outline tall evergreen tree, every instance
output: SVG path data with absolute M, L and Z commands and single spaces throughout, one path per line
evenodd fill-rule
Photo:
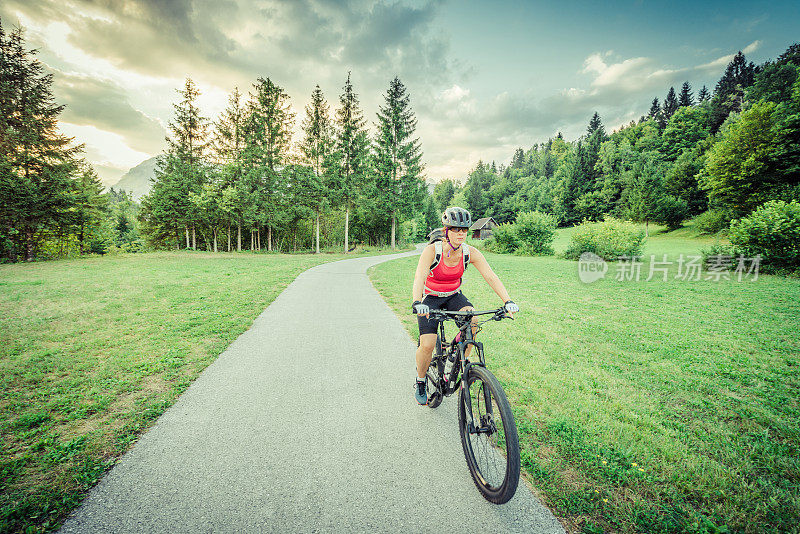
M 757 70 L 752 62 L 748 63 L 743 53 L 739 51 L 727 66 L 723 75 L 716 85 L 711 103 L 711 129 L 712 133 L 716 132 L 731 112 L 741 112 L 744 99 L 745 90 L 752 85 Z
M 680 107 L 689 106 L 693 106 L 694 104 L 693 93 L 692 95 L 691 87 L 688 81 L 685 81 L 682 86 L 679 98 L 678 103 Z
M 214 133 L 212 143 L 212 149 L 217 161 L 224 164 L 240 164 L 246 141 L 246 110 L 243 105 L 238 87 L 235 87 L 228 101 L 228 105 L 214 123 Z
M 456 192 L 456 188 L 453 179 L 444 179 L 435 185 L 433 193 L 433 196 L 437 210 L 441 213 L 449 206 L 451 205 L 454 196 Z
M 709 93 L 705 85 L 704 85 L 698 94 L 698 102 L 701 103 L 708 101 L 710 97 Z
M 668 121 L 677 109 L 678 109 L 679 105 L 674 88 L 675 87 L 670 87 L 667 95 L 664 101 L 662 109 L 665 121 Z
M 248 104 L 247 145 L 244 154 L 251 184 L 251 190 L 256 202 L 255 222 L 257 236 L 260 242 L 260 229 L 263 223 L 267 228 L 267 249 L 272 250 L 272 232 L 280 212 L 281 192 L 281 179 L 280 168 L 287 164 L 288 151 L 291 144 L 294 115 L 288 102 L 289 97 L 284 90 L 269 79 L 259 78 L 253 86 L 254 91 Z
M 348 253 L 349 243 L 349 220 L 354 201 L 365 184 L 363 182 L 368 173 L 369 153 L 369 142 L 367 132 L 365 127 L 366 123 L 356 94 L 350 80 L 349 72 L 340 99 L 340 106 L 336 114 L 336 147 L 338 162 L 338 195 L 345 208 L 345 220 L 344 251 Z
M 659 103 L 658 98 L 654 98 L 651 104 L 651 107 L 648 114 L 648 118 L 655 119 L 661 112 L 661 108 Z
M 511 168 L 519 169 L 523 166 L 525 161 L 525 157 L 524 152 L 522 148 L 517 148 L 512 158 L 511 163 Z
M 400 79 L 396 76 L 390 83 L 384 97 L 384 105 L 379 107 L 374 161 L 380 186 L 378 190 L 384 192 L 386 208 L 391 215 L 391 246 L 396 249 L 396 232 L 398 216 L 410 216 L 421 207 L 426 185 L 422 176 L 423 165 L 421 161 L 422 154 L 419 139 L 414 137 L 417 124 L 417 120 L 410 106 L 410 97 Z
M 589 137 L 593 134 L 598 131 L 600 132 L 600 137 L 605 138 L 606 136 L 602 122 L 598 112 L 595 112 L 588 125 L 587 130 L 587 136 Z
M 320 194 L 314 195 L 314 201 L 316 217 L 315 224 L 315 241 L 316 253 L 320 253 L 319 244 L 319 229 L 320 217 L 324 196 L 324 192 L 322 176 L 329 166 L 334 148 L 334 130 L 329 113 L 329 107 L 318 84 L 312 93 L 311 102 L 305 109 L 306 116 L 301 126 L 304 133 L 304 138 L 300 145 L 300 152 L 305 163 L 310 166 L 316 178 L 314 190 Z
M 244 169 L 243 154 L 246 147 L 247 111 L 241 100 L 241 94 L 236 86 L 228 101 L 228 105 L 215 122 L 212 146 L 217 163 L 223 166 L 222 172 L 223 176 L 220 186 L 222 190 L 220 199 L 225 198 L 225 212 L 229 214 L 229 224 L 228 237 L 230 243 L 230 223 L 234 222 L 237 227 L 237 251 L 241 251 L 242 245 L 241 231 L 246 199 L 243 186 Z
M 167 138 L 169 158 L 162 159 L 161 163 L 168 164 L 168 168 L 161 168 L 157 174 L 166 179 L 175 181 L 178 188 L 183 194 L 183 198 L 172 206 L 172 218 L 184 224 L 188 249 L 189 231 L 191 227 L 191 248 L 197 249 L 196 223 L 197 214 L 192 203 L 188 201 L 190 193 L 199 193 L 205 180 L 204 157 L 208 145 L 207 138 L 208 120 L 202 116 L 197 103 L 200 93 L 191 78 L 187 78 L 183 90 L 176 90 L 183 100 L 173 105 L 175 115 L 173 121 L 169 122 L 168 129 L 171 134 Z
M 75 219 L 73 223 L 78 240 L 81 254 L 87 251 L 86 243 L 101 227 L 108 213 L 108 197 L 102 193 L 104 188 L 94 169 L 84 162 L 81 166 L 80 173 L 75 181 L 76 191 L 73 211 Z
M 796 66 L 800 67 L 800 43 L 794 43 L 788 47 L 786 51 L 779 56 L 776 61 L 777 63 L 782 64 L 792 63 Z
M 38 246 L 49 229 L 63 224 L 68 211 L 73 205 L 73 177 L 78 167 L 77 155 L 83 146 L 71 146 L 73 140 L 64 136 L 58 131 L 57 120 L 64 107 L 55 103 L 51 90 L 53 75 L 44 73 L 44 66 L 33 57 L 36 52 L 25 49 L 22 29 L 17 28 L 7 36 L 0 25 L 0 244 L 8 239 L 13 245 L 5 254 L 13 260 L 21 252 L 26 260 L 33 260 Z

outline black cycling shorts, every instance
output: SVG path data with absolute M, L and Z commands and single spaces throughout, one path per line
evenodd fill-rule
M 423 298 L 422 303 L 426 304 L 432 309 L 438 309 L 450 311 L 457 311 L 466 306 L 472 306 L 472 304 L 462 292 L 458 292 L 447 297 L 440 297 L 432 295 L 427 295 Z M 423 316 L 417 316 L 420 335 L 425 334 L 437 333 L 438 321 L 432 320 Z

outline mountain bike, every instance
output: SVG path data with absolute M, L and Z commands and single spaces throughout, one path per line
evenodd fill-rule
M 479 331 L 486 322 L 510 318 L 503 307 L 492 311 L 461 311 L 431 310 L 429 318 L 439 321 L 435 351 L 426 374 L 429 408 L 437 408 L 445 396 L 449 396 L 458 391 L 458 419 L 463 450 L 469 470 L 478 489 L 487 500 L 496 504 L 507 503 L 514 495 L 518 484 L 520 471 L 520 456 L 517 427 L 505 393 L 495 376 L 486 368 L 483 344 L 474 340 L 471 326 L 476 326 Z M 454 320 L 459 330 L 451 342 L 446 341 L 444 323 L 449 320 Z M 466 358 L 465 351 L 469 344 L 473 346 L 472 358 L 477 353 L 477 362 Z M 487 315 L 491 317 L 472 325 L 472 318 Z

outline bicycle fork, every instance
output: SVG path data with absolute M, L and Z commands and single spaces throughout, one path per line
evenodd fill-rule
M 464 363 L 462 376 L 460 385 L 462 402 L 466 402 L 466 410 L 468 422 L 468 431 L 470 434 L 481 433 L 492 433 L 490 421 L 484 426 L 484 421 L 479 421 L 480 427 L 476 428 L 471 400 L 471 395 L 469 387 L 469 374 L 472 367 L 475 366 L 485 367 L 482 343 L 470 341 L 460 343 L 460 352 L 463 356 L 467 344 L 474 344 L 479 356 L 479 362 L 471 362 L 462 357 Z M 484 400 L 487 412 L 487 416 L 491 416 L 491 395 L 487 388 L 483 387 Z

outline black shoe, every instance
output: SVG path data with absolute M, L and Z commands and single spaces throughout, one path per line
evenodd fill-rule
M 420 405 L 426 405 L 427 403 L 426 381 L 421 381 L 417 380 L 414 387 L 415 391 L 415 398 Z

